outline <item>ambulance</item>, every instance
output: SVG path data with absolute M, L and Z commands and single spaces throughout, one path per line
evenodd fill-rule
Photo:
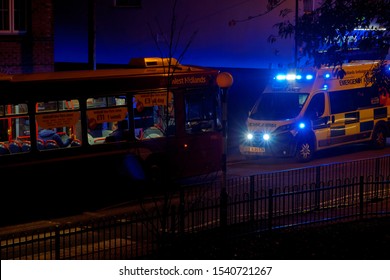
M 272 157 L 295 157 L 298 162 L 307 162 L 311 160 L 317 151 L 354 143 L 368 143 L 378 150 L 386 147 L 386 137 L 390 137 L 390 102 L 389 89 L 373 87 L 372 79 L 373 71 L 378 65 L 379 61 L 355 61 L 341 66 L 304 69 L 298 71 L 282 73 L 276 75 L 261 94 L 250 112 L 246 122 L 246 133 L 240 144 L 240 153 L 247 158 Z M 389 61 L 385 61 L 385 69 L 390 72 L 390 66 Z

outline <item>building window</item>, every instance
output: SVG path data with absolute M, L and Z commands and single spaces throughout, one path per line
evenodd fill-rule
M 27 0 L 0 0 L 0 34 L 16 34 L 25 33 L 27 28 Z
M 114 6 L 117 7 L 137 8 L 141 8 L 141 1 L 143 0 L 114 0 Z

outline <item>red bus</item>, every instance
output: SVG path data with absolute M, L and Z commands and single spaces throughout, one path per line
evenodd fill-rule
M 91 190 L 104 183 L 121 184 L 124 189 L 148 182 L 165 184 L 189 177 L 209 174 L 220 170 L 223 151 L 223 140 L 221 120 L 221 92 L 216 82 L 219 70 L 202 67 L 181 65 L 174 59 L 158 58 L 147 58 L 143 59 L 132 59 L 127 68 L 68 71 L 7 75 L 0 75 L 0 173 L 9 178 L 13 189 L 25 191 L 34 182 L 40 185 L 40 189 L 50 191 L 42 179 L 48 176 L 63 186 L 77 186 L 71 190 L 76 194 L 82 190 Z M 47 131 L 61 138 L 65 145 L 54 141 Z M 118 125 L 121 130 L 119 134 L 112 133 Z M 88 183 L 82 183 L 81 177 Z

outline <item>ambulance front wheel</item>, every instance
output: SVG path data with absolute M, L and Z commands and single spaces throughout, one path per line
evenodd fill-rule
M 298 162 L 308 162 L 312 160 L 313 158 L 314 150 L 314 146 L 313 141 L 312 141 L 308 139 L 299 139 L 297 143 L 295 157 Z

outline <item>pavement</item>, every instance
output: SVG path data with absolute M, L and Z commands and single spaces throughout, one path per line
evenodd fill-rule
M 61 218 L 49 220 L 42 220 L 25 223 L 14 225 L 0 227 L 0 234 L 5 234 L 14 232 L 20 230 L 26 231 L 38 229 L 43 227 L 52 226 L 59 223 L 65 223 L 70 221 L 79 220 L 87 220 L 92 218 L 96 218 L 98 216 L 105 216 L 104 211 L 97 211 L 95 212 L 85 212 L 77 215 Z M 245 159 L 240 153 L 238 148 L 233 147 L 233 148 L 228 149 L 227 156 L 227 164 L 231 164 L 234 163 L 239 162 Z M 200 182 L 200 180 L 215 178 L 221 174 L 220 171 L 214 175 L 206 175 L 209 177 L 202 177 L 186 180 L 187 184 L 195 184 Z M 112 212 L 112 210 L 109 211 Z

